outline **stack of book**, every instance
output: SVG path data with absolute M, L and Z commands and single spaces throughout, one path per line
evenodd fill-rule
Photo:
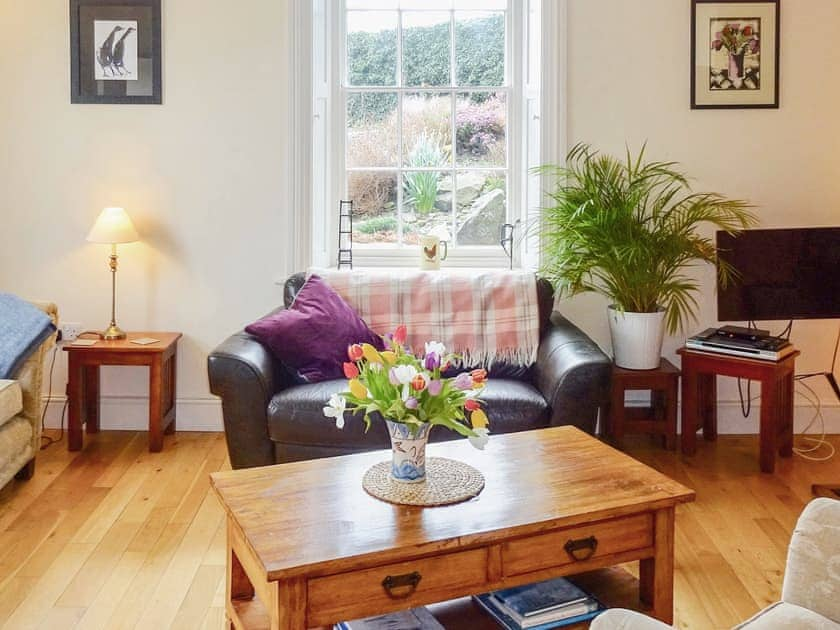
M 604 609 L 603 605 L 594 597 L 565 578 L 554 579 L 518 587 L 496 591 L 474 597 L 475 601 L 483 608 L 506 630 L 548 630 L 588 620 L 594 617 Z
M 445 630 L 443 626 L 437 621 L 425 607 L 420 607 L 413 609 L 351 621 L 342 622 L 334 626 L 334 630 Z

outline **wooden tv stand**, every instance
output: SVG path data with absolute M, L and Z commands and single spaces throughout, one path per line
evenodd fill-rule
M 793 412 L 795 361 L 801 352 L 795 351 L 777 362 L 696 351 L 683 347 L 677 351 L 682 357 L 682 453 L 692 456 L 696 450 L 696 432 L 702 426 L 704 439 L 711 441 L 717 438 L 717 396 L 716 377 L 720 375 L 759 381 L 761 385 L 760 430 L 760 470 L 766 473 L 774 473 L 776 452 L 783 457 L 791 457 L 793 445 Z

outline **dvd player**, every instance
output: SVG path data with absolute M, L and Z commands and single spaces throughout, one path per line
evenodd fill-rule
M 686 347 L 693 350 L 731 355 L 770 361 L 778 361 L 794 351 L 794 347 L 786 339 L 770 336 L 756 335 L 751 338 L 746 338 L 729 334 L 716 328 L 710 328 L 686 340 Z

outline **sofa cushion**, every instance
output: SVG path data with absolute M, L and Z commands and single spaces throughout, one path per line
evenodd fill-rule
M 342 365 L 347 359 L 347 347 L 356 343 L 368 343 L 381 350 L 384 346 L 382 339 L 371 330 L 349 305 L 318 276 L 313 275 L 303 286 L 289 308 L 274 312 L 246 327 L 246 332 L 253 335 L 270 350 L 282 363 L 296 371 L 306 381 L 312 383 L 339 378 L 343 375 Z
M 13 418 L 23 410 L 23 402 L 22 391 L 19 383 L 15 380 L 0 380 L 0 427 Z
M 742 624 L 738 625 L 735 629 L 752 630 L 840 630 L 840 625 L 817 613 L 803 607 L 783 602 L 779 602 L 766 608 Z
M 269 436 L 273 441 L 291 444 L 340 448 L 344 452 L 390 448 L 390 440 L 383 422 L 372 421 L 369 431 L 365 434 L 365 425 L 361 416 L 348 417 L 343 429 L 338 429 L 333 421 L 323 415 L 323 408 L 332 394 L 346 390 L 347 381 L 342 379 L 294 386 L 278 393 L 271 399 L 268 409 L 268 424 Z M 496 379 L 488 382 L 480 397 L 484 402 L 490 421 L 491 434 L 507 433 L 546 427 L 549 420 L 549 408 L 543 396 L 530 384 L 514 380 Z M 430 441 L 434 442 L 460 438 L 458 434 L 443 428 L 435 428 L 430 435 Z

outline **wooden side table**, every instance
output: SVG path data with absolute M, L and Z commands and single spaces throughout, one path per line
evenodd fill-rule
M 663 357 L 658 368 L 651 370 L 629 370 L 613 365 L 611 397 L 608 418 L 608 429 L 611 438 L 616 445 L 621 445 L 625 433 L 644 433 L 662 436 L 666 448 L 673 451 L 676 447 L 676 411 L 680 370 Z M 626 407 L 625 402 L 625 392 L 635 390 L 651 390 L 651 405 L 647 407 Z
M 692 456 L 696 450 L 696 432 L 702 425 L 704 440 L 715 441 L 717 434 L 717 397 L 716 376 L 720 375 L 755 380 L 761 383 L 760 432 L 760 470 L 766 473 L 774 473 L 776 451 L 783 457 L 792 457 L 793 439 L 793 416 L 795 361 L 800 352 L 795 351 L 777 362 L 695 351 L 684 347 L 677 351 L 682 357 L 682 452 Z
M 127 334 L 127 339 L 112 341 L 98 340 L 91 346 L 65 345 L 63 349 L 68 353 L 68 383 L 67 390 L 69 409 L 68 432 L 68 447 L 70 451 L 80 450 L 83 444 L 82 425 L 85 424 L 88 433 L 96 433 L 99 429 L 99 368 L 104 365 L 113 366 L 148 366 L 150 375 L 149 384 L 149 451 L 160 452 L 163 446 L 163 434 L 173 434 L 176 427 L 176 407 L 177 343 L 182 333 L 137 332 Z M 156 343 L 145 345 L 134 344 L 132 340 L 144 337 L 158 339 Z

